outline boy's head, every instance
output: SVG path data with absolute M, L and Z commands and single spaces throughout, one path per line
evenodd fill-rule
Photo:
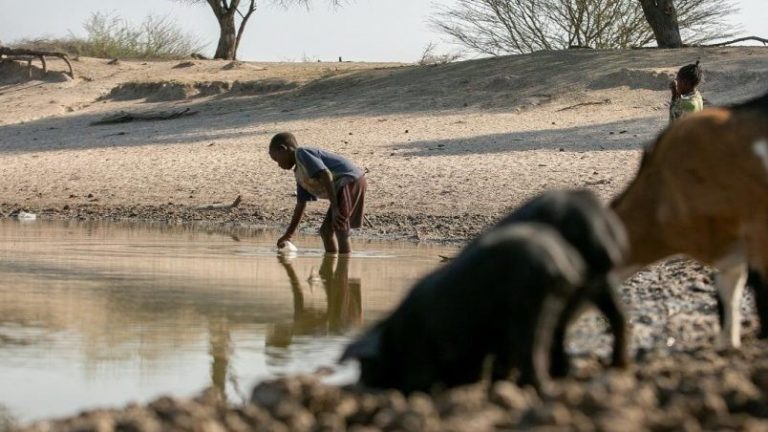
M 676 80 L 677 82 L 678 90 L 681 94 L 685 94 L 695 90 L 696 86 L 698 86 L 702 78 L 702 70 L 699 64 L 699 60 L 694 64 L 689 64 L 679 69 Z
M 284 169 L 291 169 L 295 164 L 295 151 L 298 146 L 295 136 L 292 133 L 284 132 L 275 135 L 270 141 L 269 152 L 271 159 L 278 163 L 279 166 Z

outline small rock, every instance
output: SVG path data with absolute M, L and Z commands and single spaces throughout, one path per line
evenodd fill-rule
M 524 391 L 510 382 L 506 381 L 500 381 L 495 383 L 491 389 L 490 396 L 490 400 L 495 403 L 506 409 L 516 411 L 522 411 L 528 409 L 530 405 L 530 403 Z

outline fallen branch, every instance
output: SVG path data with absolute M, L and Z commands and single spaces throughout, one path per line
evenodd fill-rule
M 700 45 L 702 47 L 718 47 L 751 40 L 760 42 L 764 45 L 768 45 L 768 39 L 763 38 L 755 36 L 750 36 L 748 37 L 744 37 L 728 41 L 718 43 L 714 44 Z
M 161 111 L 138 113 L 133 113 L 125 111 L 121 111 L 116 114 L 112 114 L 97 121 L 92 122 L 91 125 L 117 124 L 135 121 L 167 120 L 179 118 L 185 116 L 189 116 L 198 114 L 198 111 L 192 111 L 189 107 L 182 110 L 170 111 Z
M 242 200 L 239 194 L 234 201 L 230 204 L 213 204 L 205 206 L 199 206 L 195 208 L 198 210 L 227 210 L 238 207 Z
M 11 60 L 22 59 L 27 61 L 31 77 L 31 59 L 28 57 L 39 58 L 42 64 L 44 73 L 47 73 L 47 64 L 45 58 L 46 56 L 51 57 L 57 57 L 65 61 L 69 69 L 69 76 L 74 79 L 74 72 L 70 60 L 66 54 L 59 52 L 54 52 L 40 51 L 25 49 L 16 49 L 5 47 L 0 47 L 0 59 L 4 56 Z
M 573 109 L 585 106 L 596 105 L 600 105 L 612 103 L 610 99 L 605 99 L 601 101 L 595 101 L 585 102 L 573 105 L 558 110 L 555 112 L 559 112 Z
M 369 228 L 373 228 L 374 226 L 368 218 L 367 215 L 363 215 L 364 222 L 367 224 Z

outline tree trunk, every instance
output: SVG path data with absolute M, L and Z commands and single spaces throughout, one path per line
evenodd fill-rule
M 643 10 L 645 17 L 653 31 L 655 37 L 659 48 L 680 48 L 683 46 L 680 34 L 676 10 L 672 0 L 639 0 Z
M 244 33 L 246 25 L 247 25 L 248 21 L 256 9 L 256 0 L 251 0 L 249 6 L 248 11 L 242 18 L 239 29 L 237 33 L 235 44 L 235 55 L 236 55 L 240 45 L 241 39 Z
M 235 24 L 235 17 L 234 13 L 227 13 L 222 15 L 216 15 L 220 26 L 220 36 L 216 52 L 214 56 L 215 59 L 235 60 L 236 56 L 237 32 Z

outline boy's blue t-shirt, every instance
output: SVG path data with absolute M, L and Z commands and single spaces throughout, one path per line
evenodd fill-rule
M 295 152 L 296 165 L 294 169 L 297 182 L 297 200 L 302 201 L 313 201 L 319 198 L 328 198 L 326 193 L 316 176 L 322 171 L 326 169 L 331 172 L 336 190 L 340 189 L 344 185 L 359 178 L 363 175 L 363 171 L 343 156 L 317 148 L 307 147 L 298 147 Z

